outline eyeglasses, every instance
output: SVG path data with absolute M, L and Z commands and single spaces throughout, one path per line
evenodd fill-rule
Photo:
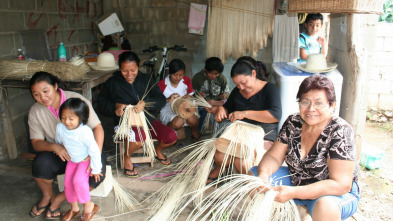
M 311 105 L 316 109 L 321 109 L 325 107 L 328 103 L 320 102 L 311 103 L 310 101 L 301 101 L 300 103 L 299 101 L 299 106 L 303 108 L 310 108 L 311 106 Z

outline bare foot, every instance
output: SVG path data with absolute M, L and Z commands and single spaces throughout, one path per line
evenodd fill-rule
M 216 168 L 209 173 L 208 178 L 206 182 L 206 184 L 208 184 L 218 179 L 219 173 L 219 168 L 216 167 Z
M 91 202 L 84 203 L 84 211 L 85 215 L 87 213 L 91 213 L 94 207 L 94 203 L 90 201 Z

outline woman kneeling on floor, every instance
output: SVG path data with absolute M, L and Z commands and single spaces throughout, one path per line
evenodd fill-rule
M 142 111 L 146 108 L 150 114 L 156 114 L 165 104 L 165 98 L 158 87 L 150 78 L 150 76 L 139 72 L 139 57 L 133 52 L 126 51 L 119 55 L 119 65 L 120 71 L 116 71 L 106 82 L 98 97 L 98 108 L 104 115 L 113 116 L 114 125 L 118 125 L 125 108 L 130 104 L 134 106 L 134 110 L 138 113 Z M 174 130 L 163 124 L 149 115 L 145 116 L 154 130 L 151 134 L 153 139 L 156 139 L 160 142 L 155 146 L 156 158 L 162 165 L 170 165 L 171 161 L 164 155 L 163 150 L 172 145 L 177 141 L 177 136 Z M 141 140 L 146 138 L 144 132 L 140 138 L 137 127 L 133 127 L 130 133 L 136 138 L 133 140 L 129 140 L 128 151 L 124 152 L 125 166 L 125 175 L 129 177 L 136 177 L 138 174 L 131 160 L 131 154 L 143 146 Z M 146 91 L 149 91 L 142 102 L 140 100 Z M 151 106 L 147 107 L 145 102 L 151 102 Z

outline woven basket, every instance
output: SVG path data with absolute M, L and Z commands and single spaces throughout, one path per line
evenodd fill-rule
M 383 14 L 383 5 L 385 0 L 289 0 L 289 12 L 308 13 L 349 13 L 370 14 Z

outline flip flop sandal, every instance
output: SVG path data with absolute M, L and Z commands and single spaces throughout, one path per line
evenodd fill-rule
M 124 169 L 124 174 L 126 177 L 133 178 L 138 176 L 139 175 L 138 172 L 135 171 L 135 166 L 132 170 L 128 169 Z M 132 175 L 128 174 L 127 172 L 131 172 L 135 174 Z
M 168 166 L 172 164 L 171 160 L 168 164 L 163 163 L 163 162 L 168 160 L 166 156 L 165 159 L 161 159 L 156 156 L 155 155 L 155 159 L 159 162 L 164 166 Z
M 60 218 L 61 218 L 60 207 L 56 209 L 52 210 L 51 211 L 50 207 L 48 207 L 47 212 L 49 212 L 51 216 L 49 217 L 45 216 L 45 219 L 52 220 L 56 220 Z M 60 215 L 56 216 L 53 214 L 57 212 L 59 212 L 59 214 Z
M 39 202 L 37 202 L 30 211 L 29 214 L 32 218 L 36 218 L 41 217 L 45 214 L 51 203 L 48 203 L 48 205 L 40 207 L 39 206 Z M 33 212 L 34 207 L 36 208 L 36 212 L 40 212 L 39 211 L 44 209 L 44 210 L 41 214 L 37 215 Z

